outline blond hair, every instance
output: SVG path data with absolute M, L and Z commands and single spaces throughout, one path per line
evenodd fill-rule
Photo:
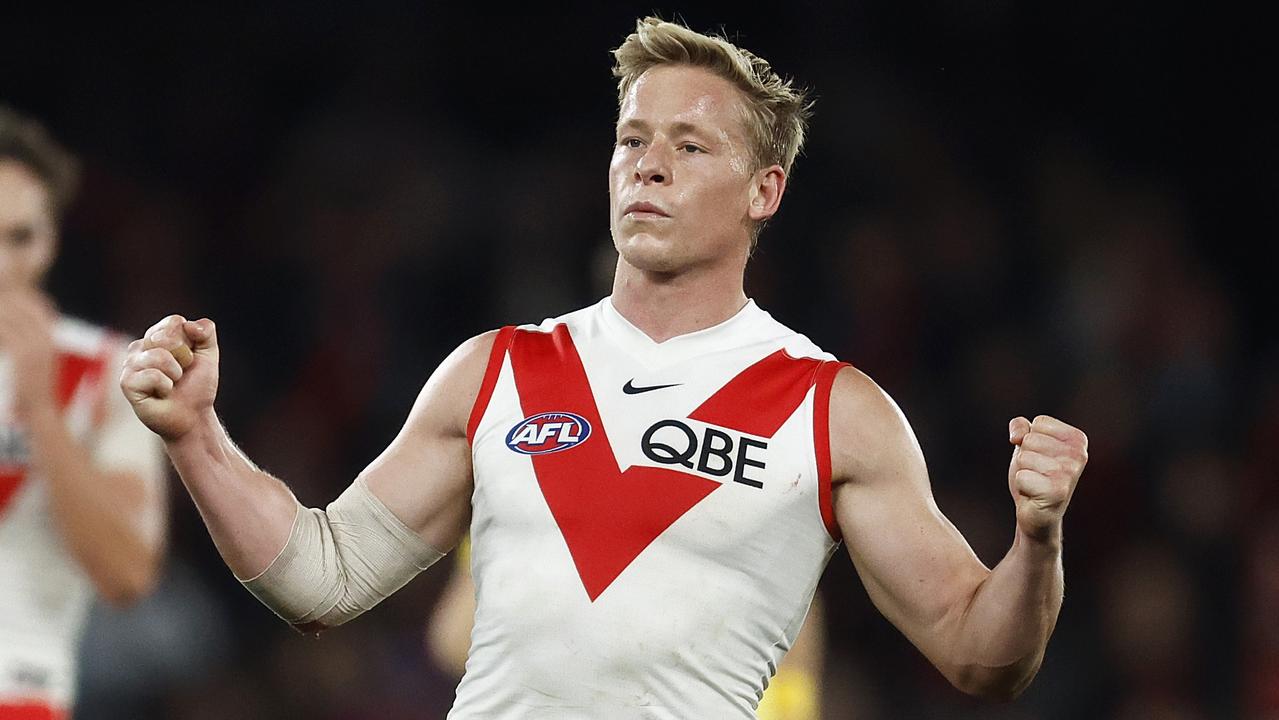
M 733 84 L 743 96 L 744 123 L 750 140 L 752 158 L 756 170 L 776 164 L 789 174 L 795 158 L 802 147 L 812 105 L 806 90 L 779 76 L 767 61 L 717 35 L 713 36 L 697 33 L 682 25 L 651 17 L 636 21 L 636 29 L 613 53 L 615 60 L 613 74 L 618 78 L 619 106 L 631 88 L 644 72 L 657 65 L 686 65 L 705 68 Z

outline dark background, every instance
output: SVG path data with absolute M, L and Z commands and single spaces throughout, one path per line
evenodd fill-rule
M 87 175 L 50 288 L 66 311 L 136 334 L 170 311 L 217 319 L 223 346 L 222 417 L 248 454 L 288 481 L 305 504 L 324 505 L 392 438 L 429 371 L 461 340 L 489 328 L 561 314 L 605 295 L 611 263 L 605 178 L 617 101 L 608 52 L 650 11 L 729 35 L 816 91 L 816 116 L 784 203 L 748 271 L 748 292 L 777 317 L 870 374 L 904 407 L 926 451 L 939 504 L 989 565 L 998 561 L 1013 535 L 1006 484 L 1006 420 L 1017 414 L 1053 413 L 1089 431 L 1092 458 L 1066 522 L 1066 602 L 1040 678 L 1011 706 L 983 706 L 961 697 L 872 609 L 844 553 L 837 554 L 823 582 L 830 648 L 824 695 L 828 718 L 1279 718 L 1279 349 L 1269 297 L 1276 260 L 1276 119 L 1265 29 L 1254 15 L 1174 4 L 962 2 L 683 6 L 527 6 L 514 12 L 483 3 L 273 3 L 252 7 L 8 8 L 0 28 L 0 100 L 39 117 L 85 160 Z M 175 482 L 170 562 L 160 592 L 128 613 L 99 610 L 88 633 L 79 718 L 441 718 L 452 699 L 452 683 L 422 652 L 423 623 L 449 571 L 445 562 L 360 621 L 315 640 L 294 635 L 242 591 L 218 558 L 190 502 Z

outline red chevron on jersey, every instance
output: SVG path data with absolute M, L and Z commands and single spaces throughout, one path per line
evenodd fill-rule
M 547 413 L 575 413 L 585 418 L 597 435 L 568 452 L 530 455 L 539 485 L 573 559 L 591 602 L 595 600 L 658 536 L 721 484 L 696 475 L 668 469 L 638 466 L 620 470 L 581 361 L 566 325 L 557 325 L 551 333 L 518 331 L 509 350 L 520 405 L 526 417 Z M 689 418 L 770 438 L 801 403 L 812 384 L 821 360 L 791 358 L 780 350 L 749 367 L 704 402 Z
M 530 456 L 541 490 L 564 538 L 590 599 L 594 601 L 658 535 L 720 485 L 704 478 L 664 469 L 633 467 L 621 472 L 600 416 L 582 364 L 566 327 L 560 324 L 552 333 L 517 332 L 509 352 L 521 406 L 526 417 L 549 412 L 572 412 L 584 417 L 594 428 L 592 439 L 566 452 Z
M 760 437 L 771 438 L 801 403 L 814 382 L 816 371 L 824 361 L 810 358 L 796 359 L 779 349 L 741 372 L 690 414 L 690 419 L 733 429 Z

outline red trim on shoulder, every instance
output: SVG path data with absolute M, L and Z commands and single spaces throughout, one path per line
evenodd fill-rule
M 848 363 L 827 360 L 817 371 L 814 393 L 814 410 L 813 433 L 818 473 L 819 504 L 822 520 L 830 536 L 837 541 L 841 540 L 841 534 L 834 515 L 832 491 L 832 466 L 830 442 L 830 399 L 834 378 L 843 367 L 851 367 Z
M 515 326 L 505 326 L 499 330 L 494 339 L 483 379 L 468 421 L 466 435 L 469 444 L 473 445 L 475 433 L 487 407 L 496 384 L 504 359 L 514 335 Z

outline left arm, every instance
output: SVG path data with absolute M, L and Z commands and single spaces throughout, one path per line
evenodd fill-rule
M 854 563 L 875 606 L 908 637 L 957 688 L 974 695 L 1007 700 L 1022 692 L 1037 672 L 1062 602 L 1061 519 L 1086 461 L 1086 438 L 1081 431 L 1045 415 L 1032 423 L 1020 417 L 1010 423 L 1010 441 L 1015 447 L 1007 481 L 1016 506 L 1016 525 L 1011 549 L 993 571 L 980 562 L 960 533 L 940 511 L 932 495 L 922 453 L 905 417 L 889 397 L 866 376 L 852 369 L 841 370 L 832 390 L 830 421 L 834 512 Z
M 6 292 L 0 315 L 0 343 L 14 359 L 17 416 L 27 436 L 31 468 L 47 482 L 52 518 L 64 543 L 106 601 L 114 605 L 126 605 L 143 597 L 157 581 L 163 553 L 166 520 L 162 457 L 157 446 L 117 393 L 109 392 L 111 372 L 106 372 L 103 383 L 107 406 L 106 417 L 92 449 L 79 443 L 68 430 L 54 395 L 55 352 L 52 337 L 54 315 L 49 303 L 35 293 Z
M 459 544 L 456 554 L 453 572 L 428 620 L 426 631 L 426 650 L 437 666 L 456 679 L 463 676 L 470 649 L 471 637 L 476 609 L 475 586 L 470 570 L 470 541 L 468 536 Z
M 822 596 L 815 594 L 808 613 L 794 644 L 784 657 L 757 708 L 758 720 L 817 720 L 822 717 L 822 685 L 825 668 L 825 638 L 826 628 Z

